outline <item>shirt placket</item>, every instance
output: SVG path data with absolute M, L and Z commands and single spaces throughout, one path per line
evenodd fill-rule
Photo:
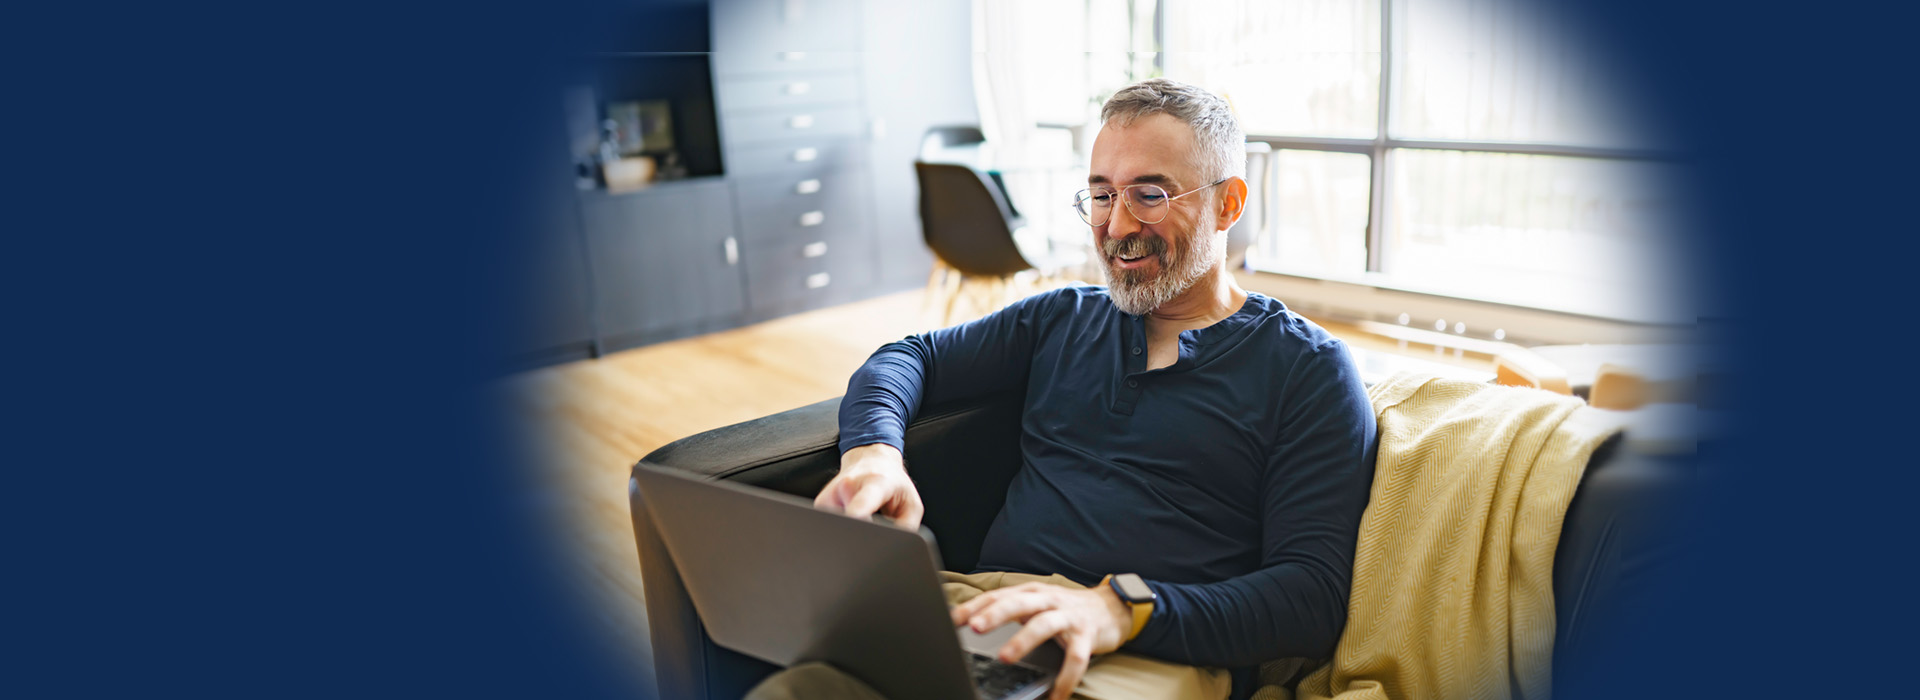
M 1144 316 L 1128 316 L 1127 332 L 1123 333 L 1123 366 L 1126 370 L 1119 380 L 1119 385 L 1114 388 L 1112 410 L 1120 415 L 1132 415 L 1143 390 L 1148 359 L 1146 352 L 1147 339 L 1144 328 Z

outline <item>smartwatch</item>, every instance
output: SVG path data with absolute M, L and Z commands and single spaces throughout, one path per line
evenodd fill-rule
M 1132 613 L 1133 623 L 1130 631 L 1122 641 L 1122 645 L 1137 636 L 1151 617 L 1158 596 L 1139 575 L 1129 573 L 1127 574 L 1109 575 L 1103 583 L 1109 586 L 1123 603 L 1127 605 Z

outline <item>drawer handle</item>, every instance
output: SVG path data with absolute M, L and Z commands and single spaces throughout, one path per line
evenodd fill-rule
M 789 51 L 780 53 L 780 60 L 787 62 L 796 62 L 805 60 L 807 56 L 806 52 L 800 51 Z
M 803 213 L 799 218 L 799 224 L 802 226 L 817 226 L 824 222 L 824 212 L 815 210 Z
M 816 148 L 807 147 L 795 150 L 793 156 L 793 160 L 797 162 L 807 162 L 815 160 L 818 156 L 818 152 Z
M 806 82 L 794 82 L 787 85 L 786 90 L 786 94 L 791 95 L 802 95 L 810 92 L 810 84 Z
M 803 114 L 794 116 L 789 119 L 789 127 L 795 129 L 804 129 L 811 128 L 814 124 L 814 117 L 811 115 Z
M 737 265 L 739 254 L 737 243 L 735 238 L 730 236 L 724 242 L 724 251 L 728 266 Z
M 814 258 L 824 256 L 827 252 L 827 243 L 823 241 L 808 244 L 803 247 L 802 252 L 803 257 L 808 258 Z
M 810 194 L 818 192 L 821 187 L 821 182 L 817 179 L 809 179 L 798 182 L 794 190 L 798 194 Z
M 827 286 L 830 282 L 830 277 L 829 273 L 822 272 L 810 275 L 806 278 L 805 283 L 808 289 L 817 289 Z

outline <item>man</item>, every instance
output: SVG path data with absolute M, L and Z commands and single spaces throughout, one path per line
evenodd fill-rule
M 842 469 L 815 502 L 861 518 L 877 512 L 916 528 L 924 509 L 902 459 L 904 428 L 921 405 L 1002 391 L 1024 391 L 1022 465 L 986 538 L 975 574 L 945 574 L 955 622 L 984 631 L 1012 621 L 1025 626 L 999 653 L 1003 661 L 1018 658 L 1051 639 L 1068 652 L 1050 697 L 1225 697 L 1250 695 L 1259 663 L 1282 658 L 1330 656 L 1344 624 L 1356 535 L 1371 479 L 1375 424 L 1358 373 L 1342 343 L 1273 299 L 1242 290 L 1225 267 L 1225 239 L 1247 198 L 1243 133 L 1222 99 L 1191 86 L 1157 78 L 1125 88 L 1106 103 L 1091 155 L 1089 188 L 1075 200 L 1105 264 L 1108 288 L 1082 286 L 1036 295 L 976 322 L 905 339 L 879 349 L 853 377 L 840 412 Z M 759 697 L 860 694 L 858 681 L 818 665 L 787 670 L 755 689 Z

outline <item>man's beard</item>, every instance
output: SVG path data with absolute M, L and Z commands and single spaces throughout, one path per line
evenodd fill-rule
M 1210 208 L 1195 225 L 1186 247 L 1171 250 L 1165 238 L 1147 235 L 1135 235 L 1123 240 L 1107 239 L 1101 246 L 1110 299 L 1121 312 L 1133 315 L 1144 315 L 1192 288 L 1210 269 L 1219 256 L 1223 238 L 1215 228 L 1217 218 Z M 1152 270 L 1132 269 L 1116 269 L 1113 258 L 1122 255 L 1130 257 L 1141 255 L 1158 256 L 1159 260 Z

